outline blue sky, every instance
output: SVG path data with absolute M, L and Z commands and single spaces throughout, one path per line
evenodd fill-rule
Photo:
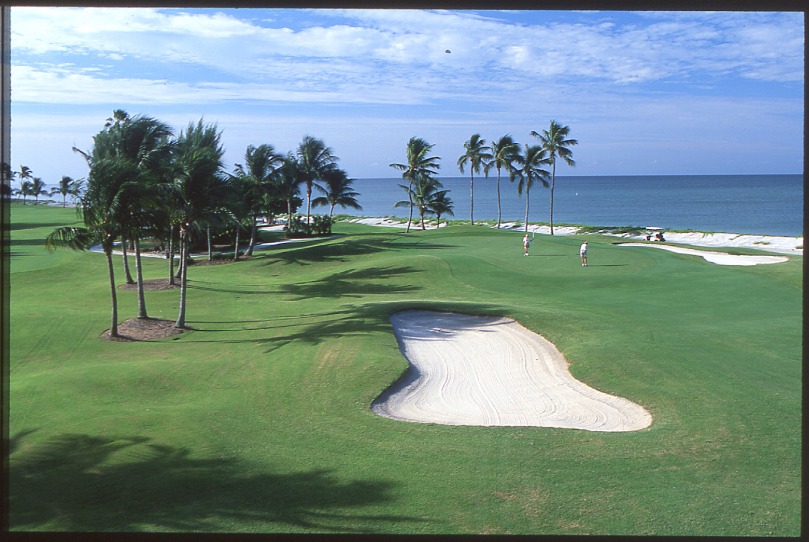
M 508 11 L 70 8 L 12 7 L 12 167 L 24 164 L 50 185 L 63 175 L 81 178 L 88 172 L 84 161 L 71 148 L 87 149 L 114 109 L 157 117 L 179 130 L 202 117 L 222 128 L 228 168 L 242 160 L 246 146 L 270 143 L 279 151 L 292 151 L 306 134 L 325 139 L 352 178 L 397 177 L 389 163 L 405 161 L 405 144 L 412 135 L 427 139 L 442 159 L 441 175 L 460 176 L 456 163 L 466 140 L 476 132 L 489 141 L 510 133 L 519 143 L 537 143 L 529 132 L 546 128 L 552 119 L 569 126 L 579 145 L 574 148 L 576 168 L 560 167 L 560 174 L 593 175 L 795 173 L 803 172 L 804 21 L 802 13 L 717 12 L 713 13 Z

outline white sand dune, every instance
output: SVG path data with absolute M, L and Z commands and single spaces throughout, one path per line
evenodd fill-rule
M 763 264 L 767 264 L 782 263 L 788 261 L 788 257 L 778 256 L 736 255 L 713 251 L 707 251 L 654 243 L 623 243 L 618 246 L 647 247 L 656 248 L 682 254 L 698 256 L 702 257 L 708 262 L 720 265 L 749 266 Z
M 609 432 L 641 430 L 652 423 L 651 415 L 642 407 L 626 399 L 600 392 L 573 378 L 562 355 L 550 342 L 508 318 L 474 316 L 407 309 L 390 317 L 401 349 L 411 366 L 404 376 L 380 396 L 371 406 L 378 415 L 404 421 L 453 425 L 554 427 Z

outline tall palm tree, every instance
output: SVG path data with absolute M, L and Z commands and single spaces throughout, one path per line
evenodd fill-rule
M 251 257 L 257 238 L 257 218 L 266 209 L 268 197 L 271 193 L 273 188 L 272 181 L 277 169 L 283 163 L 283 156 L 276 152 L 273 146 L 268 144 L 263 144 L 257 147 L 250 145 L 246 149 L 244 166 L 240 164 L 236 164 L 235 176 L 243 178 L 240 188 L 251 216 L 251 236 L 246 255 Z
M 273 190 L 276 197 L 286 202 L 287 206 L 287 218 L 288 232 L 292 224 L 292 217 L 297 208 L 302 202 L 299 196 L 300 186 L 303 182 L 303 176 L 298 161 L 292 153 L 288 153 L 282 160 L 281 164 L 273 178 Z
M 151 217 L 156 211 L 158 204 L 157 184 L 165 180 L 168 173 L 169 160 L 172 150 L 172 130 L 168 125 L 152 117 L 140 115 L 131 117 L 122 110 L 117 110 L 113 113 L 117 122 L 105 124 L 105 130 L 94 141 L 93 161 L 101 156 L 116 160 L 129 170 L 130 183 L 126 185 L 126 190 L 121 193 L 121 200 L 125 207 L 121 227 L 123 253 L 126 254 L 126 243 L 130 242 L 135 252 L 138 309 L 137 318 L 148 319 L 145 298 L 140 241 L 144 231 L 152 222 Z M 128 282 L 129 280 L 128 262 L 124 255 Z
M 215 124 L 204 124 L 201 119 L 196 125 L 192 123 L 177 138 L 175 150 L 175 177 L 172 187 L 173 199 L 179 221 L 181 255 L 180 260 L 182 268 L 181 277 L 180 307 L 175 327 L 185 328 L 187 290 L 187 264 L 191 231 L 194 226 L 209 223 L 211 214 L 222 211 L 222 203 L 226 200 L 227 188 L 222 171 L 224 150 L 221 144 L 221 133 Z
M 74 250 L 86 250 L 95 245 L 100 244 L 107 260 L 112 310 L 109 334 L 113 337 L 119 337 L 117 320 L 118 314 L 116 287 L 112 257 L 113 246 L 121 231 L 122 216 L 124 212 L 121 197 L 125 185 L 132 181 L 129 177 L 132 171 L 120 162 L 110 158 L 102 158 L 93 161 L 88 178 L 87 189 L 77 210 L 85 225 L 83 228 L 71 227 L 58 228 L 46 237 L 46 249 L 51 250 L 61 246 Z
M 525 190 L 526 203 L 525 212 L 525 232 L 528 232 L 529 213 L 530 191 L 535 181 L 539 181 L 547 188 L 549 185 L 546 179 L 550 173 L 541 167 L 548 164 L 549 160 L 546 155 L 546 151 L 542 146 L 538 145 L 531 146 L 525 145 L 525 154 L 517 154 L 515 162 L 519 165 L 515 169 L 512 175 L 512 179 L 519 178 L 518 187 L 518 192 L 521 196 Z
M 360 194 L 353 190 L 352 184 L 355 179 L 350 179 L 345 171 L 337 168 L 334 168 L 324 174 L 323 181 L 325 186 L 321 188 L 325 195 L 314 199 L 312 203 L 315 206 L 329 206 L 329 217 L 332 218 L 334 209 L 337 204 L 343 208 L 348 207 L 359 210 L 363 209 L 356 199 Z
M 568 147 L 577 145 L 578 141 L 574 139 L 567 139 L 569 135 L 570 130 L 568 126 L 563 126 L 552 120 L 548 129 L 543 130 L 541 134 L 535 131 L 531 131 L 531 135 L 539 138 L 541 144 L 549 154 L 549 161 L 552 167 L 551 179 L 550 202 L 550 234 L 554 235 L 553 222 L 553 197 L 555 185 L 556 158 L 558 154 L 570 167 L 575 166 L 575 162 L 572 158 L 572 152 Z
M 332 149 L 321 140 L 310 136 L 306 136 L 299 145 L 296 153 L 300 171 L 306 191 L 307 205 L 307 215 L 306 224 L 310 225 L 311 203 L 312 188 L 316 181 L 322 180 L 326 172 L 336 165 L 338 159 L 333 153 Z
M 440 157 L 432 156 L 428 156 L 434 145 L 427 143 L 424 139 L 416 137 L 411 137 L 406 147 L 407 163 L 392 163 L 390 166 L 403 172 L 401 177 L 409 182 L 406 189 L 408 193 L 410 210 L 406 232 L 409 233 L 412 220 L 414 201 L 412 200 L 413 186 L 417 179 L 423 177 L 431 177 L 435 176 L 440 168 Z
M 491 167 L 495 167 L 497 171 L 497 206 L 498 210 L 497 219 L 497 228 L 499 228 L 501 223 L 501 203 L 500 188 L 501 170 L 504 169 L 510 174 L 513 168 L 513 164 L 515 157 L 519 151 L 519 145 L 515 143 L 512 137 L 508 134 L 503 136 L 491 145 L 491 160 L 485 164 L 484 169 L 487 176 Z
M 480 134 L 473 134 L 468 141 L 464 143 L 465 153 L 459 157 L 457 162 L 460 172 L 464 174 L 464 169 L 467 164 L 469 165 L 470 179 L 470 224 L 474 224 L 473 212 L 474 208 L 474 173 L 480 174 L 482 168 L 492 159 L 491 148 L 487 146 L 485 140 L 481 138 Z

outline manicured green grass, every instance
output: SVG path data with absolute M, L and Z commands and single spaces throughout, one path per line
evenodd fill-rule
M 717 266 L 696 257 L 613 245 L 615 238 L 590 235 L 590 267 L 580 267 L 578 253 L 581 237 L 537 236 L 532 257 L 522 257 L 521 234 L 461 225 L 410 234 L 342 222 L 335 227 L 340 237 L 277 246 L 241 263 L 189 268 L 188 323 L 195 331 L 157 342 L 119 343 L 99 339 L 108 325 L 109 297 L 104 258 L 96 253 L 45 252 L 40 241 L 53 227 L 75 221 L 73 210 L 14 205 L 11 253 L 11 528 L 17 530 L 698 535 L 799 535 L 801 451 L 801 257 L 783 264 L 749 267 Z M 572 374 L 592 387 L 641 403 L 655 418 L 649 429 L 627 433 L 601 433 L 547 428 L 459 427 L 399 422 L 373 415 L 369 403 L 406 369 L 387 316 L 407 307 L 510 316 L 554 342 L 569 361 Z M 146 292 L 150 317 L 177 318 L 178 290 Z M 135 291 L 119 291 L 121 321 L 136 315 Z M 145 259 L 145 279 L 167 275 L 165 260 Z

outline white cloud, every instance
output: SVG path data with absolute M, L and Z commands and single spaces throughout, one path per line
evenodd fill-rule
M 12 12 L 12 98 L 15 103 L 69 108 L 101 105 L 104 111 L 119 107 L 185 123 L 204 114 L 209 121 L 220 120 L 235 148 L 265 140 L 289 148 L 306 133 L 318 135 L 337 147 L 352 149 L 359 134 L 367 134 L 380 155 L 373 160 L 387 165 L 386 155 L 413 134 L 432 137 L 447 156 L 476 130 L 489 139 L 509 132 L 525 143 L 528 132 L 552 117 L 571 124 L 580 135 L 582 156 L 600 149 L 615 152 L 615 140 L 640 147 L 659 138 L 669 141 L 705 136 L 738 148 L 743 131 L 777 117 L 792 139 L 801 139 L 802 95 L 779 102 L 766 97 L 766 89 L 803 82 L 803 20 L 799 14 L 757 13 L 690 14 L 684 13 L 588 14 L 580 20 L 541 13 L 537 21 L 515 22 L 497 11 L 480 13 L 403 10 L 240 11 L 13 7 Z M 736 100 L 726 81 L 753 80 L 761 99 Z M 24 122 L 15 122 L 14 132 L 25 145 L 37 141 Z M 631 151 L 616 154 L 616 162 L 632 163 Z M 358 163 L 362 153 L 347 150 L 339 152 Z M 81 136 L 88 141 L 99 128 L 95 125 Z M 233 111 L 240 107 L 247 111 L 237 123 Z

